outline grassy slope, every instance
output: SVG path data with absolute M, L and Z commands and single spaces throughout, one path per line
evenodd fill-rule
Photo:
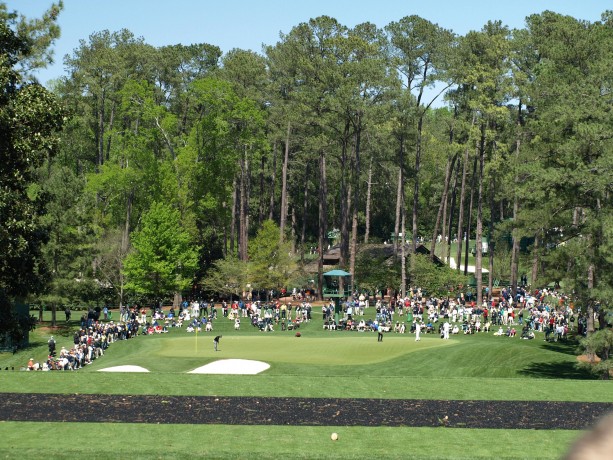
M 318 313 L 313 322 L 301 328 L 302 337 L 296 339 L 293 332 L 260 333 L 243 321 L 242 331 L 235 332 L 229 320 L 217 320 L 215 334 L 222 333 L 221 352 L 214 354 L 211 334 L 188 334 L 179 328 L 166 335 L 147 336 L 113 344 L 104 357 L 79 372 L 0 372 L 2 392 L 101 393 L 341 397 L 604 401 L 613 401 L 610 382 L 589 380 L 574 368 L 575 356 L 570 345 L 545 343 L 541 336 L 531 342 L 482 334 L 471 336 L 456 336 L 447 342 L 435 336 L 422 335 L 422 342 L 416 343 L 413 335 L 388 334 L 380 344 L 373 333 L 323 331 Z M 579 432 L 506 431 L 414 428 L 335 428 L 342 438 L 334 444 L 328 439 L 331 429 L 318 427 L 153 426 L 102 424 L 87 425 L 95 434 L 91 443 L 46 447 L 42 452 L 32 446 L 32 439 L 43 439 L 49 429 L 55 439 L 70 439 L 76 428 L 71 424 L 4 423 L 1 431 L 12 441 L 0 449 L 0 455 L 9 458 L 66 458 L 84 454 L 100 458 L 147 457 L 182 458 L 189 456 L 216 458 L 276 458 L 286 455 L 301 458 L 363 458 L 365 454 L 383 458 L 558 458 Z M 193 375 L 185 372 L 219 358 L 246 358 L 267 361 L 273 367 L 260 376 Z M 23 366 L 30 355 L 44 356 L 49 330 L 37 329 L 31 349 L 14 355 L 0 354 L 0 366 Z M 97 369 L 123 364 L 139 365 L 152 370 L 149 374 L 97 373 Z M 59 346 L 70 344 L 70 335 L 54 330 Z M 122 453 L 109 452 L 109 445 Z

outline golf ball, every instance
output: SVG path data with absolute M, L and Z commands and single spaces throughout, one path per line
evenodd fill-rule
M 331 439 L 334 441 L 336 441 L 338 438 L 338 434 L 336 433 L 332 433 L 331 435 Z

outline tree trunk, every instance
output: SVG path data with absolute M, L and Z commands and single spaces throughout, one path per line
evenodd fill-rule
M 285 144 L 284 157 L 282 168 L 282 186 L 281 195 L 280 226 L 280 242 L 282 243 L 285 238 L 285 231 L 288 209 L 287 180 L 289 157 L 289 148 L 291 128 L 291 123 L 288 121 Z
M 355 144 L 355 161 L 353 173 L 354 193 L 352 212 L 352 229 L 351 236 L 350 259 L 350 264 L 349 271 L 355 288 L 355 264 L 357 255 L 358 211 L 359 206 L 360 176 L 360 172 L 361 160 L 360 156 L 361 140 L 361 130 L 360 115 L 358 115 L 356 123 Z
M 461 189 L 459 207 L 458 224 L 457 231 L 458 239 L 456 255 L 456 263 L 457 271 L 459 272 L 461 268 L 462 252 L 462 248 L 464 240 L 464 211 L 465 203 L 466 181 L 467 172 L 469 157 L 469 150 L 467 146 L 465 150 L 464 158 L 462 166 L 462 174 Z
M 517 223 L 519 204 L 519 200 L 517 196 L 514 197 L 513 212 L 512 246 L 511 257 L 511 294 L 514 301 L 517 295 L 518 282 L 519 262 L 520 241 L 519 230 Z
M 406 216 L 406 209 L 404 203 L 404 193 L 401 199 L 402 208 L 401 213 L 401 236 L 400 240 L 401 248 L 401 283 L 400 290 L 402 298 L 404 299 L 406 295 L 406 286 L 407 282 L 406 277 L 406 244 L 405 240 L 406 230 L 405 226 Z M 410 255 L 413 256 L 414 254 Z
M 57 305 L 54 303 L 52 303 L 51 308 L 52 306 L 51 315 L 51 326 L 55 328 L 57 320 L 56 316 L 57 310 Z
M 302 221 L 301 238 L 301 262 L 305 261 L 304 260 L 304 256 L 306 239 L 306 228 L 308 205 L 308 188 L 309 180 L 309 164 L 307 161 L 305 168 L 304 188 L 303 197 Z
M 247 157 L 247 149 L 245 145 L 241 163 L 241 171 L 240 204 L 239 230 L 240 234 L 239 243 L 239 259 L 242 261 L 248 261 L 248 239 L 249 217 L 249 197 L 250 193 L 249 168 L 249 160 Z
M 350 238 L 350 232 L 349 227 L 351 207 L 351 184 L 347 184 L 348 157 L 347 153 L 349 144 L 350 120 L 346 120 L 342 139 L 340 163 L 340 192 L 339 196 L 341 197 L 340 208 L 340 266 L 345 268 L 349 256 Z M 342 198 L 346 196 L 346 200 Z
M 366 199 L 365 220 L 365 228 L 364 243 L 368 244 L 369 240 L 370 222 L 371 193 L 372 183 L 372 171 L 373 161 L 371 156 L 368 174 L 367 191 Z
M 462 252 L 462 248 L 465 238 L 468 246 L 468 243 L 470 235 L 468 233 L 464 236 L 464 218 L 465 206 L 466 184 L 467 173 L 469 162 L 469 153 L 470 135 L 465 148 L 462 172 L 461 193 L 459 207 L 458 226 L 457 236 L 458 234 L 458 241 L 456 254 L 457 260 L 457 271 L 461 271 Z M 470 133 L 476 121 L 476 115 L 473 114 Z
M 398 179 L 397 188 L 395 221 L 394 234 L 394 256 L 398 256 L 400 230 L 401 222 L 401 206 L 403 206 L 404 196 L 404 135 L 400 136 L 399 162 Z
M 110 151 L 112 143 L 112 136 L 113 135 L 109 134 L 107 139 L 106 154 L 106 160 L 107 162 L 110 158 Z M 111 111 L 109 125 L 109 130 L 113 130 L 112 129 L 114 123 L 115 109 L 115 104 L 113 103 L 111 107 Z
M 416 252 L 418 225 L 419 186 L 420 184 L 419 175 L 421 163 L 422 138 L 423 120 L 423 114 L 421 115 L 418 121 L 416 148 L 415 168 L 414 173 L 415 177 L 412 214 L 412 227 L 411 256 L 411 270 L 414 270 L 414 258 L 413 256 Z
M 401 210 L 402 206 L 403 186 L 403 178 L 402 165 L 400 165 L 398 173 L 397 193 L 396 202 L 396 213 L 393 244 L 394 246 L 394 253 L 396 257 L 398 254 L 398 250 L 400 246 L 400 233 L 405 231 L 401 229 Z
M 539 259 L 539 233 L 536 233 L 533 248 L 533 258 L 531 276 L 530 282 L 531 286 L 536 286 L 536 281 L 538 277 Z
M 446 177 L 444 186 L 445 190 L 444 192 L 445 198 L 443 204 L 441 240 L 442 244 L 442 249 L 441 258 L 446 264 L 447 256 L 447 241 L 451 239 L 447 231 L 447 222 L 448 198 L 449 184 L 455 168 L 455 162 L 458 157 L 458 153 L 456 152 L 453 158 L 453 164 L 451 167 L 449 174 L 450 174 L 449 178 Z M 449 131 L 449 146 L 453 145 L 454 137 L 454 125 L 452 124 Z M 454 118 L 457 117 L 457 108 L 454 114 Z M 430 252 L 434 255 L 434 250 Z M 437 231 L 432 232 L 436 235 Z
M 518 220 L 519 206 L 519 199 L 517 193 L 514 194 L 513 209 L 512 247 L 511 260 L 511 292 L 514 301 L 517 295 L 517 283 L 519 271 L 519 265 L 520 237 Z M 519 161 L 519 156 L 521 144 L 519 137 L 516 141 L 516 146 L 515 153 L 516 161 Z M 516 187 L 519 182 L 519 178 L 516 174 L 514 181 L 515 180 Z
M 239 183 L 236 176 L 233 181 L 232 207 L 231 212 L 230 238 L 230 253 L 234 255 L 235 245 L 235 239 L 237 235 L 237 218 L 238 210 Z
M 318 237 L 319 251 L 318 274 L 318 299 L 323 301 L 323 261 L 326 232 L 327 232 L 327 194 L 325 153 L 322 149 L 320 153 L 319 163 L 320 175 L 319 200 L 319 233 Z
M 473 171 L 471 181 L 471 185 L 468 214 L 467 218 L 466 233 L 465 249 L 464 258 L 464 275 L 467 276 L 468 272 L 468 258 L 469 250 L 470 232 L 472 224 L 472 215 L 474 194 L 474 190 L 477 172 L 478 155 L 475 156 L 473 163 Z
M 276 160 L 277 146 L 276 141 L 273 146 L 272 152 L 273 156 L 272 159 L 272 167 L 270 183 L 270 190 L 269 211 L 269 220 L 273 220 L 274 216 L 275 187 L 276 183 Z
M 479 166 L 478 179 L 479 183 L 478 187 L 477 206 L 476 233 L 476 251 L 475 274 L 477 285 L 477 306 L 481 306 L 483 300 L 482 295 L 483 288 L 482 271 L 482 250 L 483 228 L 483 182 L 485 151 L 485 125 L 482 125 L 479 153 Z
M 433 261 L 435 254 L 436 243 L 442 219 L 443 223 L 441 227 L 445 228 L 445 220 L 443 217 L 444 212 L 446 209 L 449 187 L 451 180 L 451 175 L 454 168 L 457 155 L 452 156 L 454 157 L 448 159 L 445 172 L 444 186 L 441 198 L 433 232 L 430 251 L 430 256 Z M 446 232 L 443 229 L 443 234 Z
M 349 271 L 351 275 L 351 279 L 353 280 L 353 284 L 355 287 L 355 266 L 357 251 L 357 240 L 358 224 L 358 220 L 357 203 L 355 203 L 352 218 L 351 244 L 350 256 L 349 265 Z
M 104 137 L 105 129 L 104 120 L 105 114 L 106 92 L 103 88 L 101 95 L 99 99 L 98 116 L 98 151 L 97 166 L 96 170 L 99 171 L 99 169 L 104 163 Z
M 264 206 L 265 196 L 265 173 L 266 157 L 262 154 L 260 166 L 259 181 L 259 194 L 258 225 L 259 229 L 261 227 L 264 220 L 264 212 L 265 204 Z
M 592 262 L 590 262 L 588 267 L 587 278 L 588 301 L 587 302 L 587 333 L 590 334 L 595 331 L 594 316 L 594 303 L 591 297 L 595 284 L 595 264 Z
M 456 168 L 456 173 L 454 177 L 454 181 L 452 189 L 451 206 L 449 214 L 448 231 L 447 233 L 448 237 L 447 245 L 445 255 L 445 263 L 448 264 L 451 256 L 452 232 L 453 218 L 455 211 L 457 194 L 457 190 L 458 178 L 460 169 L 458 164 Z M 457 244 L 460 245 L 461 243 L 459 238 Z
M 224 220 L 223 227 L 224 237 L 223 254 L 225 259 L 228 255 L 228 238 L 229 240 L 228 233 L 228 225 L 225 219 Z M 226 203 L 225 200 L 222 204 L 222 208 L 224 209 L 224 215 L 225 213 Z
M 448 241 L 447 228 L 446 222 L 447 224 L 448 206 L 448 189 L 445 195 L 445 200 L 443 204 L 443 211 L 441 221 L 441 255 L 440 260 L 446 260 L 447 239 Z
M 125 280 L 123 272 L 123 260 L 129 249 L 130 243 L 130 226 L 133 201 L 135 192 L 133 188 L 128 195 L 126 206 L 126 215 L 124 227 L 122 234 L 122 237 L 120 251 L 120 273 L 119 277 L 120 283 L 120 287 L 119 298 L 120 306 L 123 306 L 124 294 L 125 294 L 124 289 Z
M 495 248 L 492 242 L 493 240 L 492 236 L 494 231 L 494 225 L 495 205 L 494 201 L 495 189 L 495 179 L 490 174 L 490 184 L 488 192 L 488 196 L 490 211 L 490 217 L 488 223 L 488 257 L 489 261 L 488 268 L 489 271 L 488 276 L 488 290 L 489 296 L 491 296 L 493 288 L 494 253 Z
M 295 206 L 292 206 L 291 211 L 291 223 L 292 221 L 291 230 L 291 250 L 293 256 L 296 252 L 296 226 L 297 224 L 296 219 Z

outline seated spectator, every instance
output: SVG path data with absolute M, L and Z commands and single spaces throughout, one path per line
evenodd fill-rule
M 498 336 L 500 336 L 505 335 L 505 334 L 502 327 L 499 327 L 498 331 L 493 334 L 493 335 Z

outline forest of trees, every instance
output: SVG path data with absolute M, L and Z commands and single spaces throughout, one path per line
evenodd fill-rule
M 192 286 L 218 280 L 220 292 L 231 281 L 269 289 L 288 282 L 313 248 L 328 248 L 328 231 L 339 230 L 340 266 L 354 274 L 361 244 L 392 242 L 401 274 L 397 288 L 404 294 L 419 266 L 414 256 L 418 240 L 446 260 L 452 256 L 463 270 L 469 243 L 451 253 L 451 240 L 467 235 L 474 242 L 478 301 L 497 275 L 515 288 L 523 269 L 535 287 L 561 281 L 582 309 L 608 308 L 613 284 L 613 12 L 604 12 L 601 21 L 588 22 L 546 11 L 526 18 L 525 29 L 511 30 L 498 20 L 461 36 L 418 16 L 406 16 L 382 27 L 367 22 L 350 28 L 325 15 L 297 25 L 259 53 L 237 49 L 224 54 L 213 44 L 152 46 L 127 30 L 94 32 L 63 60 L 68 74 L 52 82 L 48 91 L 33 83 L 32 70 L 44 65 L 58 31 L 55 22 L 61 3 L 39 20 L 22 19 L 0 4 L 2 72 L 0 194 L 1 244 L 16 251 L 0 258 L 0 289 L 9 297 L 29 294 L 32 299 L 57 304 L 104 302 L 120 304 L 148 295 L 165 299 Z M 52 108 L 43 118 L 28 97 Z M 15 288 L 17 266 L 30 281 Z M 14 122 L 17 115 L 31 118 L 33 123 Z M 319 250 L 319 277 L 321 287 L 323 252 Z M 17 157 L 36 151 L 35 160 Z M 489 241 L 487 255 L 482 253 L 482 241 Z M 40 244 L 20 244 L 38 238 Z M 490 278 L 480 276 L 486 267 Z

